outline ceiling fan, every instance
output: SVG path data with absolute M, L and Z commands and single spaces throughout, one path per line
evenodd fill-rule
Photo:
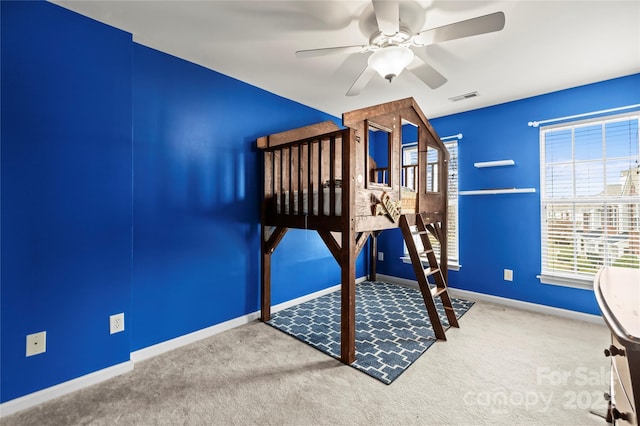
M 503 30 L 505 23 L 505 16 L 503 12 L 497 12 L 414 33 L 400 19 L 400 1 L 372 0 L 378 30 L 371 35 L 368 45 L 353 45 L 303 50 L 296 51 L 296 56 L 301 58 L 321 56 L 340 53 L 369 53 L 368 63 L 347 92 L 347 96 L 356 96 L 364 89 L 376 72 L 390 82 L 406 68 L 433 90 L 441 86 L 448 81 L 443 75 L 427 63 L 426 46 L 438 43 Z

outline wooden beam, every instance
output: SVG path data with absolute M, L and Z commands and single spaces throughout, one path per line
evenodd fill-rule
M 366 243 L 369 237 L 372 233 L 367 231 L 359 234 L 356 240 L 355 247 L 356 252 L 355 253 L 355 254 L 356 259 L 359 255 L 362 249 Z
M 339 265 L 341 266 L 342 257 L 341 248 L 340 246 L 334 237 L 331 232 L 324 230 L 317 230 L 318 233 L 333 256 Z
M 265 248 L 269 253 L 273 253 L 273 252 L 284 236 L 289 228 L 281 227 L 276 227 L 273 231 L 271 235 L 265 243 Z
M 309 138 L 319 136 L 323 134 L 332 132 L 341 129 L 332 121 L 325 121 L 323 122 L 314 124 L 266 136 L 261 137 L 257 139 L 257 147 L 263 149 Z
M 376 117 L 390 114 L 394 115 L 404 109 L 411 108 L 416 110 L 422 121 L 426 123 L 427 120 L 420 110 L 413 97 L 407 98 L 367 107 L 343 113 L 343 125 L 347 126 L 366 119 L 370 119 L 376 122 Z

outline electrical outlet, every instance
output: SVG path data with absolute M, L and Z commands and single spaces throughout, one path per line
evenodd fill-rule
M 507 281 L 513 281 L 513 270 L 508 269 L 504 269 L 504 280 Z
M 384 261 L 384 253 L 382 252 L 378 252 L 378 260 L 380 261 Z
M 115 314 L 110 316 L 110 334 L 112 334 L 124 331 L 125 329 L 124 317 L 124 313 L 118 313 L 120 314 Z
M 27 357 L 35 355 L 46 352 L 46 330 L 41 332 L 32 334 L 26 336 L 26 355 Z

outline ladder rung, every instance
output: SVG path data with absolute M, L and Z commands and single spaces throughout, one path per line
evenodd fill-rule
M 435 297 L 439 296 L 445 292 L 447 291 L 446 287 L 438 288 L 439 287 L 434 287 L 432 288 L 431 289 L 431 293 L 433 297 Z
M 412 231 L 411 234 L 414 235 L 424 235 L 429 233 L 430 232 L 426 230 L 424 231 Z
M 428 268 L 424 270 L 425 276 L 427 276 L 427 277 L 435 274 L 441 271 L 438 268 L 434 269 Z
M 426 250 L 417 254 L 419 254 L 419 257 L 423 257 L 428 254 L 433 253 L 433 250 Z

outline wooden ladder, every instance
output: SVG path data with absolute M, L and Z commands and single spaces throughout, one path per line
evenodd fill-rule
M 416 232 L 412 231 L 405 215 L 402 215 L 400 219 L 400 226 L 410 257 L 414 270 L 425 304 L 435 335 L 437 339 L 446 340 L 445 332 L 435 305 L 434 297 L 440 297 L 442 303 L 450 326 L 459 327 L 457 319 L 447 289 L 447 285 L 443 274 L 440 268 L 429 238 L 429 232 L 421 214 L 416 214 Z M 413 236 L 416 234 L 420 235 L 424 251 L 419 252 L 416 246 Z M 429 268 L 423 268 L 422 261 L 425 255 L 429 264 Z M 431 288 L 428 276 L 433 276 L 435 286 Z

